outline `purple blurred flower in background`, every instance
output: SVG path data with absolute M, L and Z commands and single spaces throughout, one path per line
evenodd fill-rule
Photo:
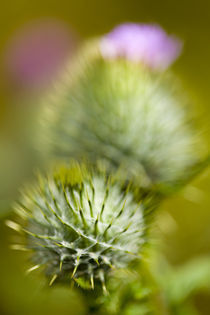
M 164 30 L 159 25 L 149 24 L 144 24 L 126 23 L 118 26 L 102 38 L 100 45 L 102 56 L 107 59 L 125 58 L 135 62 L 141 62 L 153 69 L 162 71 L 169 67 L 181 53 L 182 47 L 182 42 L 173 36 L 168 36 Z
M 26 25 L 16 33 L 10 41 L 6 50 L 5 59 L 5 71 L 10 83 L 11 84 L 20 90 L 29 91 L 45 88 L 54 78 L 67 60 L 71 56 L 75 49 L 75 38 L 68 26 L 62 21 L 51 19 L 45 19 L 43 20 L 37 20 Z

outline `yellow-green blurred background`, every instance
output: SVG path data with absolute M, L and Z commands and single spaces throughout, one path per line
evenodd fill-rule
M 36 277 L 28 278 L 24 276 L 25 265 L 25 259 L 24 255 L 11 252 L 8 248 L 11 238 L 10 234 L 4 226 L 3 221 L 10 209 L 10 202 L 16 195 L 19 187 L 25 179 L 30 176 L 33 166 L 39 160 L 31 145 L 27 143 L 29 123 L 33 108 L 23 100 L 16 100 L 15 96 L 5 83 L 4 59 L 5 51 L 9 41 L 18 29 L 30 21 L 42 18 L 54 18 L 67 22 L 74 31 L 78 33 L 80 40 L 93 36 L 105 33 L 119 23 L 128 21 L 137 22 L 153 22 L 158 23 L 170 33 L 174 33 L 182 39 L 184 43 L 183 54 L 173 67 L 175 72 L 179 75 L 183 83 L 195 105 L 197 124 L 201 128 L 207 145 L 210 138 L 209 124 L 210 120 L 210 1 L 180 0 L 126 0 L 34 0 L 13 0 L 1 2 L 0 21 L 0 130 L 0 214 L 2 218 L 0 228 L 0 314 L 83 314 L 82 302 L 71 292 L 63 292 L 61 287 L 41 294 L 40 292 L 42 285 L 37 281 Z M 200 176 L 186 189 L 166 202 L 162 207 L 156 225 L 160 235 L 159 245 L 160 249 L 167 257 L 172 264 L 181 264 L 190 259 L 210 252 L 210 172 L 208 169 Z M 198 302 L 201 314 L 210 314 L 210 304 L 203 295 L 204 303 Z

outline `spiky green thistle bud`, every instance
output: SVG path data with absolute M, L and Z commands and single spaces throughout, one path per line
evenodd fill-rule
M 189 177 L 192 170 L 200 158 L 199 142 L 196 132 L 192 126 L 186 106 L 186 100 L 182 93 L 176 78 L 168 72 L 161 73 L 147 68 L 142 64 L 123 59 L 112 60 L 103 58 L 98 48 L 95 42 L 86 47 L 76 62 L 75 69 L 71 68 L 71 74 L 67 74 L 61 83 L 57 87 L 55 92 L 51 94 L 49 100 L 44 100 L 44 117 L 42 121 L 43 128 L 41 133 L 44 137 L 44 151 L 48 145 L 50 152 L 60 157 L 73 157 L 77 159 L 87 158 L 94 163 L 98 159 L 105 160 L 110 169 L 117 169 L 121 165 L 126 177 L 136 181 L 138 185 L 148 187 L 173 187 L 183 179 Z
M 143 200 L 137 204 L 130 188 L 122 189 L 113 176 L 106 176 L 104 171 L 87 171 L 86 166 L 75 165 L 69 168 L 62 167 L 52 175 L 39 177 L 39 181 L 30 189 L 24 191 L 21 200 L 16 207 L 16 212 L 21 218 L 20 224 L 9 221 L 8 225 L 16 230 L 24 233 L 26 237 L 26 248 L 32 250 L 32 259 L 35 265 L 31 270 L 41 267 L 45 269 L 46 275 L 51 278 L 51 283 L 55 281 L 69 281 L 73 279 L 84 288 L 92 288 L 101 282 L 104 290 L 106 277 L 116 268 L 123 268 L 128 267 L 130 263 L 140 259 L 143 245 L 146 240 L 145 232 L 146 226 L 144 215 L 148 206 Z M 14 248 L 20 249 L 24 247 L 18 245 Z

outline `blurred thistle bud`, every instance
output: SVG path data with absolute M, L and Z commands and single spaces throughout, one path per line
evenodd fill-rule
M 5 52 L 4 63 L 4 67 L 7 79 L 12 88 L 23 93 L 30 93 L 39 91 L 47 88 L 56 77 L 61 70 L 67 60 L 74 54 L 76 46 L 76 37 L 67 24 L 61 21 L 54 19 L 39 19 L 31 22 L 23 26 L 9 41 Z
M 105 283 L 107 278 L 114 269 L 125 268 L 131 263 L 139 260 L 146 240 L 145 232 L 146 228 L 144 215 L 149 203 L 140 202 L 136 203 L 132 191 L 128 186 L 125 190 L 117 183 L 117 176 L 107 176 L 104 168 L 88 171 L 84 165 L 80 166 L 75 163 L 70 168 L 60 167 L 50 176 L 39 176 L 39 181 L 30 189 L 24 191 L 21 199 L 15 208 L 19 218 L 20 224 L 11 221 L 7 221 L 8 226 L 26 235 L 26 245 L 15 245 L 14 249 L 24 249 L 32 250 L 32 258 L 35 264 L 30 270 L 42 267 L 45 271 L 47 276 L 51 278 L 50 285 L 55 281 L 67 282 L 71 279 L 77 282 L 82 288 L 93 289 L 97 287 L 106 291 Z
M 133 62 L 140 62 L 153 69 L 162 71 L 169 67 L 173 62 L 181 53 L 182 45 L 181 41 L 173 36 L 168 36 L 165 32 L 159 25 L 127 23 L 118 26 L 113 30 L 102 38 L 100 42 L 100 49 L 102 54 L 105 59 L 112 59 L 124 58 Z
M 73 157 L 79 160 L 85 157 L 94 163 L 98 159 L 105 161 L 111 170 L 122 166 L 122 177 L 132 180 L 139 186 L 149 189 L 154 188 L 163 191 L 177 187 L 188 179 L 201 159 L 201 142 L 191 120 L 190 108 L 186 106 L 188 100 L 181 88 L 179 82 L 169 71 L 161 72 L 152 70 L 140 62 L 138 64 L 127 58 L 110 59 L 101 54 L 101 39 L 86 44 L 71 68 L 71 72 L 66 74 L 49 96 L 43 100 L 43 111 L 41 120 L 41 150 L 63 158 Z M 37 140 L 40 141 L 40 136 L 36 136 Z

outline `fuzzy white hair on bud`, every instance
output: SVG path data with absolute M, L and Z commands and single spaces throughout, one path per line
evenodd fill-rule
M 84 157 L 95 163 L 96 159 L 103 159 L 112 170 L 121 166 L 129 179 L 136 180 L 137 184 L 146 187 L 157 186 L 172 187 L 190 174 L 193 168 L 201 158 L 198 136 L 190 120 L 190 115 L 185 105 L 188 101 L 181 91 L 179 84 L 174 76 L 167 72 L 161 73 L 152 71 L 143 66 L 124 59 L 110 60 L 103 59 L 100 54 L 94 53 L 82 58 L 72 75 L 67 75 L 54 93 L 50 95 L 49 100 L 44 100 L 44 111 L 41 132 L 43 136 L 44 144 L 41 148 L 42 152 L 48 147 L 51 155 L 64 158 L 73 157 L 78 160 Z
M 140 259 L 141 250 L 146 240 L 145 234 L 146 228 L 144 217 L 144 202 L 136 203 L 135 199 L 131 190 L 122 189 L 114 177 L 107 176 L 101 171 L 89 171 L 83 166 L 76 165 L 69 168 L 61 168 L 52 175 L 39 177 L 39 182 L 30 189 L 23 192 L 22 198 L 17 207 L 19 216 L 24 211 L 19 224 L 9 222 L 9 226 L 19 231 L 21 226 L 21 230 L 26 236 L 26 248 L 32 250 L 32 259 L 35 265 L 28 272 L 38 269 L 43 267 L 50 280 L 50 285 L 57 281 L 68 281 L 73 280 L 83 287 L 93 289 L 100 282 L 105 293 L 105 281 L 108 275 L 115 269 L 128 267 L 130 263 Z

